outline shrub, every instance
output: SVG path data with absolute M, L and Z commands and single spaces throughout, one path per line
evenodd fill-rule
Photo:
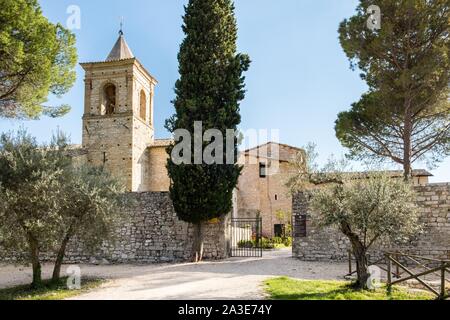
M 260 243 L 257 243 L 256 239 L 252 240 L 243 240 L 239 241 L 238 246 L 238 248 L 255 248 L 260 246 L 264 249 L 270 250 L 271 249 L 289 247 L 293 246 L 292 245 L 292 237 L 274 237 L 272 238 L 262 237 Z

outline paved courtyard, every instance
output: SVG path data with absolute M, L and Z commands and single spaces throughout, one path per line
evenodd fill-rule
M 232 258 L 222 261 L 197 264 L 171 264 L 138 266 L 140 265 L 107 265 L 103 266 L 81 265 L 83 276 L 107 278 L 109 281 L 96 290 L 80 296 L 74 299 L 95 300 L 129 300 L 141 300 L 216 299 L 264 299 L 264 293 L 262 282 L 267 279 L 276 276 L 288 276 L 300 279 L 342 279 L 347 270 L 347 264 L 340 263 L 303 262 L 292 258 L 290 249 L 264 253 L 263 259 L 249 258 Z M 0 266 L 0 288 L 31 282 L 31 272 L 30 268 L 10 266 Z M 51 265 L 45 265 L 43 269 L 45 278 L 51 275 Z

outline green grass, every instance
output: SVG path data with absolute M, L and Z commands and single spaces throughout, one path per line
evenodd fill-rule
M 80 290 L 68 290 L 66 283 L 67 278 L 62 278 L 59 283 L 55 284 L 50 283 L 50 281 L 44 281 L 42 287 L 36 289 L 31 287 L 31 285 L 23 285 L 4 289 L 0 289 L 0 301 L 3 300 L 61 300 L 76 296 L 95 288 L 101 285 L 105 281 L 97 279 L 87 279 L 82 281 Z
M 285 277 L 281 277 L 268 280 L 265 282 L 266 290 L 269 294 L 271 299 L 276 300 L 432 300 L 434 296 L 425 292 L 410 291 L 404 288 L 396 287 L 393 288 L 391 295 L 388 295 L 385 287 L 372 291 L 361 291 L 353 289 L 350 282 L 340 281 L 310 281 L 296 280 Z

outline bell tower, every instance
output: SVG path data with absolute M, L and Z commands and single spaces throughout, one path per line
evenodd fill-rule
M 148 147 L 154 143 L 153 108 L 154 89 L 157 83 L 155 79 L 134 56 L 126 42 L 122 30 L 117 41 L 105 61 L 80 63 L 85 72 L 85 102 L 84 107 L 82 145 L 87 152 L 88 163 L 95 166 L 103 166 L 115 176 L 125 183 L 129 191 L 148 191 L 149 182 L 146 181 L 148 166 Z

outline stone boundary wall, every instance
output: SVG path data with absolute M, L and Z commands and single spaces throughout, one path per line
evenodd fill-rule
M 381 257 L 383 251 L 397 251 L 438 259 L 450 259 L 450 183 L 444 183 L 442 184 L 431 184 L 424 186 L 415 187 L 417 194 L 417 204 L 421 213 L 421 221 L 424 225 L 424 232 L 409 243 L 405 245 L 398 245 L 380 244 L 372 249 L 370 253 L 374 260 Z M 336 228 L 329 228 L 321 229 L 317 228 L 311 220 L 308 205 L 308 200 L 304 194 L 300 193 L 293 197 L 293 221 L 298 217 L 306 214 L 307 218 L 306 225 L 306 237 L 301 237 L 297 236 L 293 238 L 293 257 L 303 260 L 312 261 L 330 260 L 339 261 L 347 260 L 350 246 L 349 242 L 346 237 L 339 232 Z
M 133 198 L 134 205 L 125 211 L 129 218 L 124 225 L 117 230 L 117 238 L 114 245 L 105 243 L 99 251 L 93 254 L 84 251 L 82 245 L 75 240 L 69 243 L 66 256 L 65 262 L 70 263 L 143 263 L 160 263 L 189 261 L 191 256 L 193 239 L 193 226 L 178 219 L 169 196 L 168 192 L 147 192 L 143 193 L 129 193 L 129 197 Z M 222 259 L 228 257 L 229 235 L 229 217 L 225 217 L 215 223 L 207 223 L 204 228 L 204 259 Z M 0 260 L 9 262 L 14 261 L 14 258 Z M 42 260 L 46 260 L 45 254 Z

